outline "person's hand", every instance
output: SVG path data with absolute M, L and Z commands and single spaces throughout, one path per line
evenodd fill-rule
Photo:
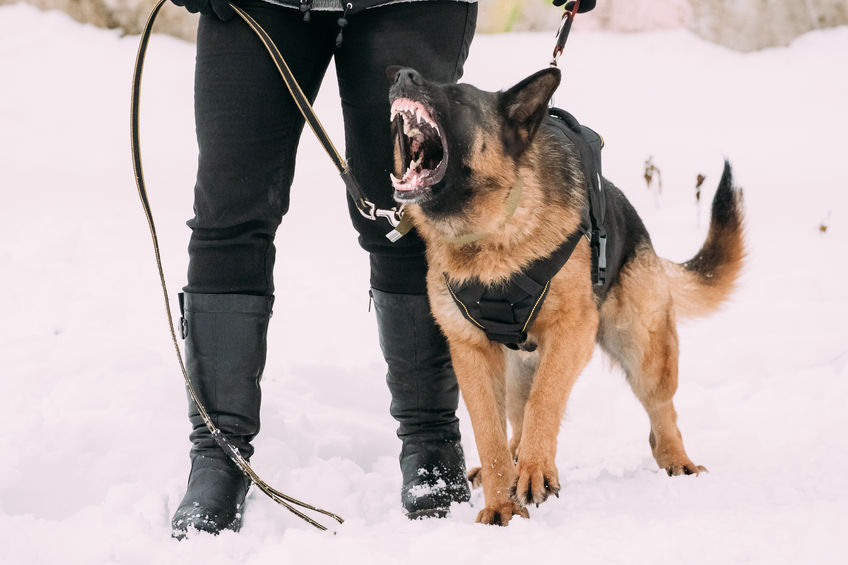
M 223 21 L 229 21 L 235 14 L 235 13 L 228 0 L 171 0 L 175 5 L 185 7 L 189 12 L 194 13 L 199 12 L 206 15 L 214 15 Z
M 582 13 L 587 12 L 591 10 L 595 7 L 596 0 L 581 0 L 579 8 L 577 13 Z M 565 10 L 569 11 L 573 9 L 574 4 L 574 0 L 553 0 L 553 5 L 558 7 L 565 4 Z

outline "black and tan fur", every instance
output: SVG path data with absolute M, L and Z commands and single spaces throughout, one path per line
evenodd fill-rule
M 624 371 L 632 389 L 650 417 L 650 447 L 658 465 L 671 475 L 694 474 L 706 470 L 687 456 L 677 424 L 673 398 L 678 383 L 678 345 L 676 319 L 711 313 L 730 294 L 744 259 L 741 199 L 727 164 L 714 201 L 709 237 L 695 258 L 681 265 L 656 256 L 644 225 L 622 193 L 604 178 L 603 187 L 624 220 L 625 255 L 617 277 L 603 296 L 592 289 L 590 244 L 584 237 L 563 269 L 552 280 L 550 292 L 527 338 L 539 346 L 534 353 L 512 351 L 493 341 L 463 317 L 445 285 L 444 273 L 457 283 L 474 277 L 497 285 L 538 258 L 547 256 L 577 229 L 587 197 L 578 151 L 545 125 L 546 105 L 561 79 L 556 69 L 543 70 L 504 92 L 483 92 L 469 85 L 445 85 L 430 83 L 410 69 L 393 69 L 392 99 L 416 100 L 425 106 L 439 127 L 447 162 L 443 178 L 418 190 L 395 190 L 396 200 L 407 203 L 407 211 L 427 245 L 428 289 L 433 314 L 449 341 L 454 367 L 473 427 L 482 466 L 470 475 L 484 489 L 485 505 L 477 517 L 477 522 L 506 525 L 514 515 L 527 516 L 526 504 L 539 504 L 561 490 L 555 461 L 558 432 L 572 386 L 591 357 L 596 342 Z M 506 197 L 520 176 L 524 183 L 521 201 L 511 217 L 504 212 Z M 456 238 L 469 233 L 488 234 L 471 243 L 457 244 Z M 402 175 L 405 158 L 397 147 L 395 174 Z M 507 439 L 507 420 L 513 435 Z

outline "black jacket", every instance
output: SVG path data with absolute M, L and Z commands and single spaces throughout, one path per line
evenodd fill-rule
M 340 10 L 345 10 L 348 15 L 353 15 L 366 9 L 398 2 L 398 0 L 339 0 Z M 313 0 L 266 0 L 272 3 L 299 8 L 303 11 L 312 8 Z M 470 1 L 468 0 L 429 0 L 432 1 Z M 471 0 L 473 3 L 477 0 Z

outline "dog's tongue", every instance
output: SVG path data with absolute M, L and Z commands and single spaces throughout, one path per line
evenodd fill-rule
M 401 169 L 398 174 L 403 174 L 407 167 L 406 156 L 408 154 L 407 139 L 404 133 L 404 122 L 401 115 L 396 115 L 393 120 L 393 127 L 397 145 L 395 150 L 399 152 L 400 164 Z
M 422 180 L 427 174 L 432 172 L 428 169 L 423 169 L 421 163 L 422 156 L 416 161 L 406 163 L 407 155 L 414 155 L 420 152 L 422 141 L 422 135 L 418 135 L 410 141 L 405 135 L 400 134 L 397 141 L 401 144 L 399 148 L 402 162 L 402 178 L 398 178 L 393 174 L 390 175 L 393 186 L 397 191 L 412 191 L 419 188 Z M 409 143 L 408 150 L 404 148 L 405 143 Z

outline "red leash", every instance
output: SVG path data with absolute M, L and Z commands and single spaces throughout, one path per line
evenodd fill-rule
M 561 23 L 556 36 L 556 42 L 553 54 L 553 58 L 550 65 L 556 67 L 558 59 L 563 52 L 573 21 L 579 9 L 580 4 L 580 0 L 574 0 L 573 5 L 571 10 L 566 10 L 563 14 Z

